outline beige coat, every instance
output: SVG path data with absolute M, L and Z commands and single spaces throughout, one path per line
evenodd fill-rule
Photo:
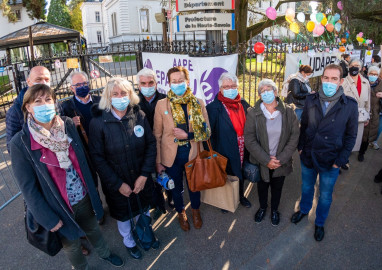
M 360 74 L 362 88 L 361 89 L 361 96 L 358 95 L 357 85 L 349 74 L 344 80 L 342 86 L 344 90 L 344 94 L 355 99 L 358 104 L 358 108 L 362 108 L 366 110 L 370 114 L 371 89 L 369 81 L 364 77 Z M 359 121 L 358 125 L 358 129 L 356 142 L 354 146 L 353 151 L 359 151 L 362 140 L 364 128 L 364 123 Z
M 370 112 L 370 96 L 371 90 L 369 81 L 364 77 L 362 75 L 358 75 L 361 77 L 361 82 L 362 86 L 361 95 L 359 96 L 358 94 L 357 85 L 354 81 L 350 75 L 348 75 L 344 80 L 342 86 L 344 90 L 344 94 L 353 98 L 357 101 L 358 105 L 358 108 L 364 108 L 369 114 Z
M 159 100 L 156 106 L 155 110 L 153 132 L 157 142 L 157 154 L 156 163 L 160 163 L 167 167 L 171 167 L 175 159 L 177 152 L 178 144 L 174 140 L 173 129 L 175 128 L 169 99 L 165 98 L 166 99 Z M 197 153 L 197 142 L 191 141 L 191 147 L 189 157 L 189 161 L 196 157 Z M 210 127 L 208 116 L 204 103 L 201 99 L 197 99 L 201 105 L 201 107 L 203 116 L 208 126 Z M 204 150 L 202 144 L 200 144 L 200 150 Z M 192 128 L 190 124 L 189 131 L 192 132 Z

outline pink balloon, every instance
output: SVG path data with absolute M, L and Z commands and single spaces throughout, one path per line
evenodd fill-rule
M 337 5 L 338 9 L 343 10 L 343 6 L 341 1 L 340 1 L 336 3 L 338 4 Z
M 363 32 L 361 32 L 357 35 L 360 37 L 363 37 Z
M 313 34 L 314 34 L 318 36 L 320 36 L 324 33 L 325 29 L 323 25 L 319 23 L 320 24 L 316 24 L 315 29 L 314 27 Z
M 369 40 L 369 44 L 372 44 L 372 40 Z
M 277 16 L 277 13 L 275 8 L 271 7 L 270 7 L 266 9 L 266 16 L 271 20 L 275 20 Z

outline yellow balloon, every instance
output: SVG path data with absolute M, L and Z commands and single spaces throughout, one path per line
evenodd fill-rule
M 292 23 L 294 20 L 294 16 L 290 14 L 286 14 L 285 17 L 287 22 Z
M 315 27 L 315 23 L 313 21 L 309 21 L 307 24 L 307 26 L 306 26 L 308 31 L 311 32 L 313 31 Z
M 326 17 L 324 17 L 321 22 L 321 23 L 324 27 L 327 23 L 328 22 Z
M 299 25 L 295 22 L 294 22 L 290 24 L 290 30 L 295 33 L 298 34 L 300 32 Z
M 371 55 L 371 52 L 369 51 L 367 51 L 367 55 Z
M 363 42 L 363 38 L 358 36 L 357 38 L 356 38 L 358 42 Z

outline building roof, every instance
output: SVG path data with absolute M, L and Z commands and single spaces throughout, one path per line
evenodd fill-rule
M 80 32 L 70 29 L 52 24 L 45 22 L 38 22 L 38 23 L 31 25 L 32 29 L 33 43 L 35 45 L 46 44 L 67 41 L 74 40 L 78 41 L 80 37 Z M 0 38 L 0 50 L 4 50 L 14 48 L 25 47 L 29 46 L 29 27 L 26 27 L 19 30 L 4 36 Z

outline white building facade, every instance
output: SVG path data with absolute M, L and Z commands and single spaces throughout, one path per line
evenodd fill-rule
M 162 13 L 162 4 L 161 0 L 87 0 L 81 5 L 84 35 L 87 40 L 88 48 L 97 47 L 102 47 L 111 44 L 144 40 L 148 38 L 162 40 L 162 36 L 163 32 L 162 23 L 158 23 L 155 17 L 155 13 Z M 195 33 L 196 40 L 201 40 L 205 39 L 205 31 L 200 31 Z M 186 40 L 192 40 L 194 36 L 192 32 L 186 32 Z M 176 29 L 176 19 L 172 21 L 173 36 L 173 40 Z M 177 33 L 177 35 L 183 40 L 183 32 Z M 174 19 L 177 13 L 173 11 Z

